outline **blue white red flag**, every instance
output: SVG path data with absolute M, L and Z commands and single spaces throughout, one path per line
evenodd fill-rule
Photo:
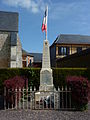
M 46 8 L 45 13 L 43 20 L 42 27 L 42 33 L 45 29 L 45 32 L 47 32 L 47 16 L 48 10 L 47 9 L 49 8 Z

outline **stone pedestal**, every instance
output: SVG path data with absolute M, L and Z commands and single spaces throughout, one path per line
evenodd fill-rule
M 43 91 L 52 91 L 53 89 L 53 80 L 52 73 L 52 69 L 48 68 L 50 69 L 41 69 L 40 74 L 40 90 Z

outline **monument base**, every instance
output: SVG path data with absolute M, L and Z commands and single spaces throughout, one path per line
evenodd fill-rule
M 54 85 L 49 85 L 43 84 L 45 85 L 40 85 L 39 90 L 40 91 L 49 91 L 53 92 L 54 90 Z

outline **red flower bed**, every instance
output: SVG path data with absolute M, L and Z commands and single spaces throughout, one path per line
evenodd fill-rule
M 67 84 L 67 85 L 71 87 L 72 91 L 72 100 L 75 105 L 75 107 L 81 108 L 85 106 L 88 102 L 88 80 L 86 78 L 79 76 L 81 77 L 73 76 L 69 76 L 66 78 Z

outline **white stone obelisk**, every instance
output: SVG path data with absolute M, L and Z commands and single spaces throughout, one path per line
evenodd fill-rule
M 54 88 L 53 82 L 52 71 L 50 64 L 50 56 L 49 43 L 47 39 L 47 30 L 46 32 L 46 40 L 44 40 L 43 46 L 43 50 L 42 63 L 42 68 L 40 72 L 40 89 L 38 90 L 43 91 L 52 91 Z

